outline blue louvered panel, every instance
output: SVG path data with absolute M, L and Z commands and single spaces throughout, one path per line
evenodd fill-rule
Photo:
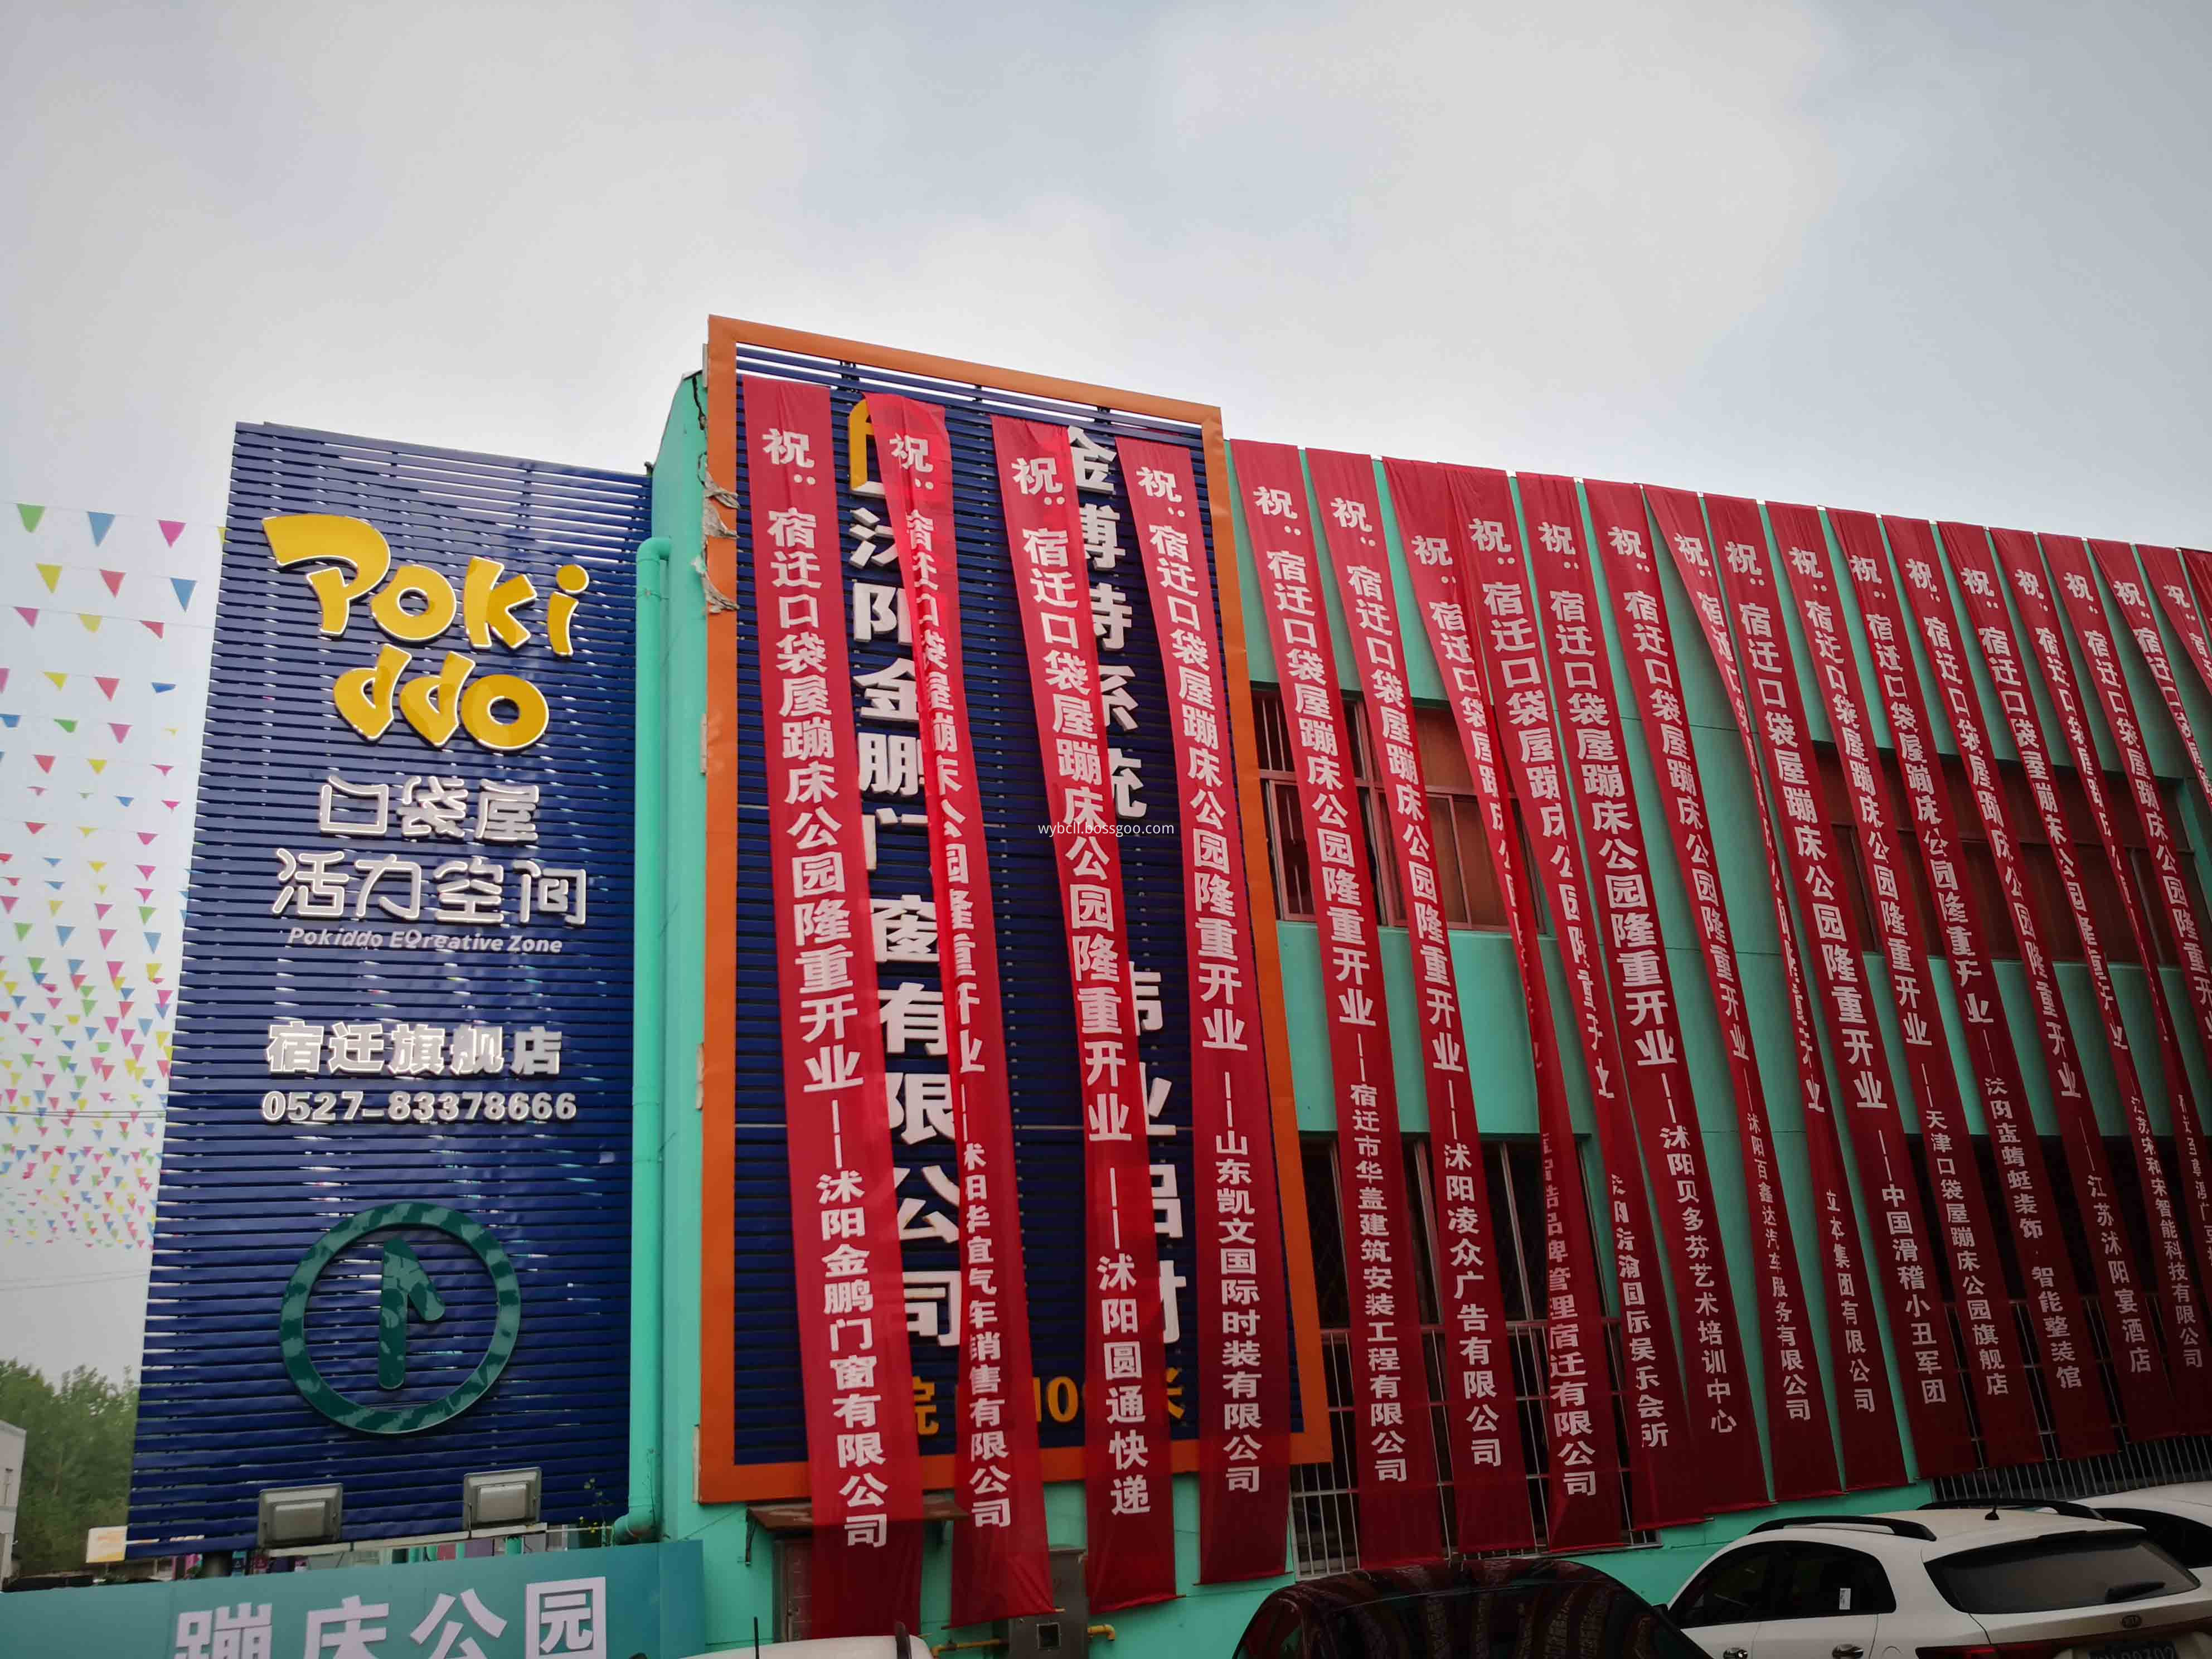
M 349 1537 L 390 1536 L 458 1527 L 461 1478 L 473 1469 L 542 1465 L 549 1519 L 604 1518 L 624 1507 L 628 1404 L 634 549 L 649 531 L 645 478 L 266 426 L 236 432 L 158 1217 L 130 1524 L 134 1553 L 251 1544 L 259 1487 L 343 1480 Z M 472 1410 L 441 1428 L 388 1438 L 342 1430 L 300 1399 L 278 1356 L 278 1304 L 295 1266 L 319 1235 L 361 1209 L 404 1199 L 445 1203 L 485 1224 L 513 1258 L 522 1291 L 521 1341 L 498 1384 Z M 264 516 L 305 512 L 362 517 L 385 534 L 397 564 L 419 562 L 459 582 L 478 553 L 528 574 L 540 598 L 521 614 L 538 638 L 519 653 L 479 648 L 477 674 L 520 672 L 548 696 L 552 725 L 539 744 L 514 755 L 494 755 L 461 733 L 434 750 L 400 720 L 372 744 L 337 718 L 329 690 L 338 673 L 372 662 L 383 639 L 360 601 L 344 637 L 324 641 L 302 577 L 275 568 L 261 526 Z M 270 1021 L 283 1018 L 491 1024 L 562 1032 L 561 1074 L 501 1085 L 574 1092 L 579 1115 L 569 1122 L 270 1125 L 259 1110 L 267 1089 L 336 1088 L 341 1079 L 271 1079 L 263 1054 Z M 441 860 L 481 853 L 501 864 L 510 915 L 519 857 L 589 871 L 587 926 L 562 927 L 559 955 L 288 946 L 291 917 L 274 917 L 278 848 L 337 848 Z M 424 1229 L 405 1235 L 448 1304 L 441 1322 L 412 1325 L 406 1386 L 386 1393 L 374 1376 L 380 1244 L 359 1245 L 325 1275 L 309 1307 L 308 1349 L 327 1381 L 373 1405 L 425 1404 L 453 1389 L 485 1352 L 494 1314 L 489 1279 L 463 1245 Z M 535 847 L 399 839 L 335 841 L 318 832 L 318 787 L 327 775 L 373 784 L 434 774 L 540 786 Z M 546 648 L 544 600 L 568 562 L 590 573 L 570 659 Z M 445 638 L 416 647 L 415 672 L 465 642 L 458 623 Z M 358 1079 L 374 1107 L 422 1081 Z M 426 921 L 424 931 L 552 935 L 545 927 L 470 930 Z
M 870 390 L 911 395 L 944 406 L 951 446 L 969 721 L 976 754 L 994 898 L 1035 1364 L 1041 1383 L 1084 1377 L 1084 1164 L 1073 1011 L 1058 887 L 1048 838 L 1038 832 L 1047 811 L 1019 611 L 1004 531 L 989 421 L 994 412 L 1081 425 L 1108 443 L 1118 434 L 1179 444 L 1190 452 L 1202 501 L 1208 485 L 1200 434 L 1187 427 L 741 347 L 738 369 L 830 386 L 840 493 L 839 554 L 849 554 L 853 509 L 884 504 L 850 491 L 846 419 Z M 749 526 L 738 513 L 739 544 L 738 1086 L 737 1446 L 739 1463 L 796 1461 L 805 1456 L 786 1161 L 775 933 L 764 823 Z M 1167 1358 L 1188 1399 L 1195 1395 L 1195 1302 L 1181 838 L 1166 834 L 1124 836 L 1121 848 L 1133 965 L 1159 973 L 1163 1021 L 1139 1045 L 1148 1073 L 1171 1084 L 1163 1121 L 1175 1133 L 1151 1141 L 1152 1161 L 1173 1165 L 1184 1237 L 1158 1241 L 1187 1284 L 1178 1293 L 1182 1334 Z M 1174 824 L 1177 812 L 1173 750 L 1160 656 L 1119 465 L 1114 469 L 1124 556 L 1115 569 L 1090 576 L 1119 588 L 1133 612 L 1126 649 L 1106 658 L 1133 668 L 1138 730 L 1109 732 L 1110 744 L 1141 763 L 1148 822 Z M 874 896 L 931 893 L 927 834 L 921 827 L 880 830 Z M 956 1348 L 915 1337 L 916 1376 L 935 1389 L 939 1431 L 923 1438 L 924 1454 L 951 1452 Z M 920 1165 L 952 1170 L 951 1143 L 894 1141 L 894 1162 L 910 1170 L 901 1194 L 928 1195 L 931 1211 L 947 1210 L 923 1182 Z M 903 1245 L 908 1272 L 953 1272 L 953 1249 L 932 1238 Z M 882 668 L 909 649 L 884 640 L 851 647 L 856 675 Z M 886 989 L 908 978 L 937 989 L 936 966 L 891 962 L 878 969 Z M 1048 1409 L 1041 1424 L 1045 1446 L 1079 1445 L 1081 1419 L 1062 1423 Z M 855 570 L 841 558 L 848 600 L 854 580 L 899 585 L 896 566 Z M 893 1071 L 942 1071 L 943 1062 L 911 1054 L 889 1059 Z M 869 797 L 864 805 L 920 812 L 921 800 Z M 740 434 L 736 493 L 750 500 Z M 1172 1425 L 1179 1437 L 1195 1432 L 1188 1416 Z

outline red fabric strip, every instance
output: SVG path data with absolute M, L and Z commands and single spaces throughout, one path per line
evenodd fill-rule
M 1589 896 L 1621 1033 L 1624 1085 L 1673 1263 L 1674 1303 L 1686 1373 L 1684 1403 L 1696 1503 L 1710 1511 L 1763 1507 L 1769 1500 L 1759 1431 L 1694 1095 L 1677 1016 L 1677 1000 L 1660 926 L 1644 829 L 1630 772 L 1595 584 L 1583 544 L 1580 504 L 1572 478 L 1521 474 L 1521 503 L 1536 532 L 1529 548 L 1562 746 L 1560 755 L 1589 868 Z
M 1286 446 L 1237 441 L 1231 448 L 1281 687 L 1315 890 L 1342 1166 L 1343 1223 L 1351 1324 L 1360 1561 L 1368 1569 L 1431 1559 L 1443 1551 L 1425 1357 L 1408 1236 L 1404 1163 L 1373 896 L 1351 777 L 1350 749 L 1298 452 Z
M 1161 1302 L 1124 901 L 1103 726 L 1105 718 L 1067 428 L 1058 424 L 994 416 L 993 434 L 1005 522 L 1023 623 L 1076 1001 L 1079 1085 L 1086 1145 L 1087 1383 L 1085 1393 L 1086 1586 L 1092 1610 L 1104 1611 L 1174 1598 L 1176 1594 Z
M 1956 989 L 1961 1024 L 1999 1172 L 2002 1193 L 2042 1358 L 2044 1385 L 2062 1455 L 2080 1457 L 2112 1450 L 2117 1443 L 2099 1377 L 2073 1267 L 1999 988 L 1990 967 L 1984 927 L 1963 865 L 1948 788 L 1943 778 L 1926 696 L 1915 667 L 1880 522 L 1870 514 L 1832 511 L 1829 517 L 1842 550 L 1867 635 L 1881 706 L 1888 719 L 1911 816 L 1906 836 L 1918 849 Z M 1801 615 L 1815 601 L 1835 611 L 1834 598 L 1809 585 L 1800 592 Z M 2120 1331 L 2119 1309 L 2106 1303 L 2107 1328 Z M 2131 1400 L 2124 1385 L 2132 1363 L 2122 1362 L 2124 1405 Z M 2121 1244 L 2117 1228 L 2100 1244 Z M 1831 714 L 1839 738 L 1845 723 Z
M 2080 934 L 2098 999 L 2111 1059 L 2136 1146 L 2139 1178 L 2166 1298 L 2166 1335 L 2170 1377 L 2203 1375 L 2206 1361 L 2203 1307 L 2190 1266 L 2180 1218 L 2160 1159 L 2144 1091 L 2122 1019 L 2107 959 L 2099 942 L 2063 811 L 2051 783 L 2051 761 L 1987 533 L 1978 526 L 1945 522 L 1941 532 L 1992 684 L 2030 787 Z M 2076 773 L 2100 823 L 2110 819 L 2081 700 L 2057 632 L 2057 617 L 2041 586 L 2032 538 L 2021 532 L 1997 532 L 2014 544 L 2014 559 L 2035 579 L 2035 592 L 2022 615 L 2055 646 L 2063 672 L 2045 678 L 2069 739 L 2091 757 L 2091 765 Z M 2212 1406 L 2212 1391 L 2200 1386 L 2175 1389 L 2178 1420 L 2192 1428 Z M 1907 570 L 1908 595 L 1914 605 L 1936 608 L 1941 576 L 1931 572 L 1924 586 Z M 2150 997 L 2163 1042 L 2172 1022 L 2161 995 Z
M 1006 1073 L 996 934 L 981 805 L 967 711 L 949 437 L 940 407 L 878 394 L 868 401 L 912 629 L 942 984 L 959 1171 L 963 1364 L 957 1394 L 956 1488 L 963 1516 L 954 1523 L 951 1624 L 964 1626 L 1051 1611 L 1054 1605 L 1036 1425 L 1024 1252 L 1015 1188 L 1015 1153 Z
M 740 383 L 750 495 L 749 521 L 757 618 L 768 824 L 773 854 L 795 1272 L 814 1522 L 811 1566 L 817 1633 L 856 1637 L 919 1623 L 922 1500 L 885 1092 L 873 951 L 863 947 L 870 917 L 840 562 L 830 402 L 827 389 L 745 375 Z
M 2212 690 L 2212 639 L 2208 639 L 2203 620 L 2206 613 L 2204 594 L 2212 592 L 2212 552 L 2186 548 L 2171 550 L 2144 547 L 2145 560 L 2153 563 L 2152 578 L 2166 608 L 2168 619 L 2180 635 L 2203 683 Z M 2185 625 L 2184 617 L 2192 619 L 2192 625 Z
M 2136 549 L 2148 580 L 2147 591 L 2179 637 L 2203 684 L 2212 690 L 2212 638 L 2209 640 L 2190 585 L 2182 550 L 2142 544 Z M 2156 636 L 2145 587 L 2136 583 L 2133 573 L 2120 563 L 2124 544 L 2093 541 L 2090 545 L 2149 664 L 2153 659 L 2152 646 L 2144 643 L 2146 629 Z M 2194 732 L 2179 702 L 2179 695 L 2160 639 L 2153 668 L 2209 799 L 2212 799 L 2212 788 Z
M 1747 1195 L 1752 1212 L 1767 1411 L 1776 1497 L 1784 1501 L 1832 1496 L 1840 1491 L 1840 1477 L 1791 1225 L 1736 965 L 1656 559 L 1648 538 L 1645 504 L 1636 485 L 1588 481 L 1585 485 L 1616 628 L 1626 656 L 1678 868 L 1690 898 L 1713 1004 L 1729 1059 Z
M 1626 1095 L 1627 1072 L 1603 975 L 1594 903 L 1577 848 L 1565 775 L 1572 759 L 1557 721 L 1565 687 L 1547 689 L 1535 598 L 1523 559 L 1520 527 L 1507 475 L 1490 469 L 1450 468 L 1456 514 L 1469 523 L 1469 562 L 1460 568 L 1463 589 L 1474 604 L 1475 630 L 1500 722 L 1500 736 L 1545 891 L 1577 1026 L 1606 1174 L 1607 1216 L 1621 1294 L 1625 1379 L 1633 1428 L 1629 1442 L 1632 1522 L 1639 1528 L 1685 1523 L 1703 1513 L 1703 1486 L 1684 1401 L 1681 1375 L 1659 1274 L 1662 1271 Z M 1604 1357 L 1561 1352 L 1556 1330 L 1553 1346 L 1554 1437 L 1563 1438 L 1560 1384 L 1588 1384 L 1594 1397 Z M 1587 1373 L 1561 1368 L 1567 1358 L 1585 1363 Z
M 2051 961 L 2029 905 L 2020 843 L 1960 635 L 1955 627 L 1933 532 L 1924 521 L 1888 517 L 1881 521 L 1903 579 L 1902 588 L 1960 754 L 2019 946 L 2081 1222 L 2087 1227 L 2106 1311 L 2106 1323 L 2131 1439 L 2142 1440 L 2175 1431 L 2172 1396 L 2157 1352 L 2157 1336 L 2148 1286 L 2121 1218 L 2108 1160 Z M 2124 1100 L 2132 1079 L 2131 1070 L 2123 1080 Z
M 2119 652 L 2090 573 L 2090 556 L 2125 573 L 2120 585 L 2135 593 L 2144 626 L 2131 630 L 2154 679 L 2160 682 L 2200 784 L 2206 766 L 2160 639 L 2132 578 L 2133 561 L 2125 542 L 2090 542 L 2087 547 L 2068 535 L 2045 535 L 2043 549 L 2075 636 L 2088 661 L 2088 673 L 2127 777 L 2137 822 L 2142 823 L 2167 923 L 2172 927 L 2199 1040 L 2212 1040 L 2212 969 L 2174 845 L 2174 835 L 2143 738 L 2143 725 L 2119 661 Z
M 1772 826 L 1771 798 L 1754 740 L 1751 708 L 1737 664 L 1700 498 L 1692 492 L 1645 487 L 1646 500 L 1671 550 L 1727 694 L 1752 781 L 1790 1012 L 1810 1172 L 1820 1212 L 1832 1366 L 1840 1351 L 1843 1382 L 1837 1397 L 1847 1485 L 1853 1489 L 1894 1486 L 1905 1480 L 1905 1465 L 1876 1321 L 1862 1288 L 1873 1282 L 1868 1270 L 1820 1052 L 1788 904 L 1787 881 Z
M 1929 976 L 1928 942 L 1899 842 L 1905 823 L 1896 808 L 1865 710 L 1820 515 L 1810 507 L 1769 502 L 1767 512 L 1840 760 L 1875 924 L 1886 965 L 1922 1130 L 1921 1151 L 1936 1210 L 1933 1233 L 1948 1249 L 1953 1292 L 1965 1340 L 1987 1464 L 2041 1462 L 2043 1452 L 2014 1317 L 1941 1009 Z
M 1841 868 L 1829 834 L 1758 505 L 1738 498 L 1708 496 L 1720 585 L 1741 638 L 1741 662 L 1747 702 L 1755 713 L 1768 786 L 1784 826 L 1786 873 L 1808 938 L 1841 1091 L 1838 1103 L 1875 1233 L 1875 1276 L 1884 1292 L 1922 1479 L 1975 1468 L 1966 1408 L 1931 1257 L 1931 1246 L 1876 1018 L 1856 919 L 1844 896 Z
M 2100 601 L 2087 549 L 2079 538 L 2048 537 L 2042 543 L 2059 599 L 2082 650 L 2088 676 L 2122 760 L 2136 815 L 2148 842 L 2158 891 L 2177 943 L 2184 979 L 2200 1042 L 2212 1042 L 2212 975 L 2162 799 L 2106 613 Z M 2199 1301 L 2203 1304 L 2206 1264 L 2212 1263 L 2212 1176 L 2209 1176 L 2200 1108 L 2183 1061 L 2178 1030 L 2160 981 L 2154 939 L 2099 775 L 2089 799 L 2118 881 L 2123 902 L 2161 1020 L 2160 1040 L 2169 1091 L 2177 1159 L 2188 1215 L 2193 1225 Z M 2024 563 L 2030 550 L 2021 549 L 2016 569 L 2000 533 L 2000 553 L 2017 593 L 2041 572 Z M 2041 619 L 2029 623 L 2047 678 L 2065 659 L 2062 641 L 2055 656 L 2041 635 Z M 2095 768 L 2094 750 L 2075 749 L 2077 767 Z
M 1498 742 L 1483 672 L 1469 635 L 1460 572 L 1473 566 L 1471 539 L 1445 468 L 1436 464 L 1386 461 L 1415 599 L 1450 697 L 1455 722 L 1480 800 L 1492 863 L 1504 906 L 1526 1002 L 1544 1163 L 1547 1171 L 1578 1170 L 1574 1129 L 1564 1082 L 1563 1060 L 1521 842 L 1509 809 L 1508 783 L 1498 763 Z M 1547 1539 L 1553 1548 L 1574 1540 L 1620 1542 L 1622 1532 L 1614 1437 L 1596 1437 L 1574 1413 L 1589 1411 L 1587 1379 L 1579 1407 L 1553 1398 L 1547 1416 L 1550 1466 Z M 1547 1348 L 1578 1354 L 1603 1351 L 1602 1304 L 1583 1190 L 1579 1179 L 1546 1182 L 1547 1237 L 1553 1246 L 1547 1264 Z M 1462 1352 L 1468 1361 L 1505 1367 L 1497 1385 L 1510 1398 L 1510 1356 L 1500 1349 Z M 1516 1548 L 1512 1507 L 1508 1505 L 1493 1548 Z M 1517 1457 L 1517 1437 L 1508 1423 L 1505 1455 Z M 1601 1405 L 1611 1416 L 1609 1367 Z
M 2202 1039 L 2212 1040 L 2212 973 L 2179 862 L 2174 839 L 2106 613 L 2100 601 L 2088 548 L 2079 538 L 2045 537 L 2040 539 L 2057 597 L 2084 653 L 2088 678 L 2121 757 L 2136 817 L 2144 830 L 2166 913 L 2178 944 L 2184 980 Z M 2132 560 L 2126 544 L 2106 543 L 2107 557 L 2114 555 L 2131 570 Z M 2196 757 L 2197 744 L 2185 716 L 2181 725 L 2185 747 Z M 2164 653 L 2151 629 L 2159 666 L 2165 668 Z M 2124 896 L 2139 897 L 2131 882 Z
M 1191 459 L 1182 447 L 1117 440 L 1167 678 L 1176 749 L 1183 858 L 1198 1241 L 1200 1484 L 1200 1582 L 1219 1583 L 1281 1574 L 1289 1522 L 1290 1340 L 1274 1152 L 1244 866 L 1212 585 Z
M 1496 1266 L 1487 1182 L 1468 1062 L 1468 1048 L 1435 857 L 1426 783 L 1416 741 L 1382 514 L 1372 461 L 1367 457 L 1312 450 L 1308 455 L 1339 598 L 1364 694 L 1368 726 L 1405 904 L 1421 1036 L 1440 1261 L 1438 1292 L 1444 1336 L 1445 1440 L 1454 1484 L 1456 1543 L 1461 1553 L 1533 1546 L 1533 1526 L 1517 1429 L 1503 1289 Z

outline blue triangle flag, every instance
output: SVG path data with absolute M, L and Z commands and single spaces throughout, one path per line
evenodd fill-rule
M 87 515 L 95 545 L 102 544 L 112 524 L 115 515 L 111 513 L 88 512 Z

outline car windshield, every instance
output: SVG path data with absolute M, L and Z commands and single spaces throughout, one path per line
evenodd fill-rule
M 1331 1659 L 1705 1659 L 1705 1656 L 1666 1616 L 1616 1583 L 1475 1585 L 1393 1597 L 1334 1613 L 1327 1618 Z
M 2138 1531 L 2130 1533 L 2061 1534 L 1972 1551 L 1930 1561 L 1928 1569 L 1937 1589 L 1952 1606 L 1971 1614 L 2007 1614 L 2107 1605 L 2178 1593 L 2197 1587 L 2196 1577 Z

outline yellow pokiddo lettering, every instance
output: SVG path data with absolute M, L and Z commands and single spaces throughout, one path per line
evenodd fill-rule
M 460 720 L 464 684 L 476 665 L 472 658 L 450 652 L 446 654 L 437 676 L 417 676 L 400 690 L 399 710 L 416 731 L 434 746 L 442 747 L 449 740 Z
M 386 644 L 374 666 L 352 670 L 342 674 L 332 686 L 332 701 L 342 718 L 371 742 L 380 738 L 390 726 L 393 716 L 393 691 L 398 675 L 412 659 L 410 653 Z
M 276 562 L 281 569 L 310 560 L 326 560 L 341 568 L 308 572 L 307 580 L 320 605 L 320 632 L 332 637 L 344 635 L 352 602 L 378 586 L 391 568 L 391 551 L 383 536 L 363 520 L 334 515 L 303 514 L 265 518 L 262 524 Z
M 405 645 L 429 645 L 460 621 L 471 646 L 520 650 L 534 637 L 520 613 L 538 599 L 538 591 L 527 574 L 509 571 L 500 559 L 471 556 L 458 592 L 450 577 L 427 565 L 409 563 L 393 568 L 392 550 L 383 535 L 366 520 L 337 515 L 292 514 L 262 520 L 273 557 L 283 569 L 319 561 L 322 567 L 303 573 L 318 602 L 319 631 L 331 639 L 345 635 L 355 601 L 367 598 L 371 618 L 386 635 Z M 349 726 L 369 741 L 380 740 L 398 715 L 426 742 L 441 748 L 460 729 L 487 748 L 511 753 L 541 739 L 550 725 L 549 700 L 529 679 L 509 672 L 476 678 L 477 659 L 459 652 L 445 652 L 436 672 L 403 678 L 415 655 L 396 645 L 383 644 L 374 664 L 343 672 L 331 687 L 334 708 Z M 571 562 L 557 568 L 544 621 L 549 646 L 557 657 L 574 654 L 574 617 L 591 577 L 586 567 Z
M 463 613 L 470 643 L 482 649 L 489 647 L 495 635 L 509 648 L 520 649 L 531 637 L 528 629 L 513 613 L 536 598 L 536 589 L 526 574 L 519 574 L 501 580 L 505 567 L 500 561 L 477 556 L 471 558 L 464 579 Z
M 554 575 L 558 592 L 549 599 L 547 626 L 550 644 L 556 655 L 566 657 L 574 655 L 573 619 L 580 595 L 589 586 L 589 574 L 582 566 L 572 563 L 562 565 Z
M 374 666 L 348 671 L 333 686 L 333 702 L 343 719 L 366 738 L 375 742 L 391 727 L 396 712 L 424 741 L 441 749 L 459 728 L 486 748 L 508 753 L 526 748 L 543 737 L 550 724 L 550 705 L 537 686 L 518 676 L 502 673 L 472 679 L 476 659 L 458 653 L 447 653 L 437 673 L 418 675 L 402 683 L 399 677 L 413 660 L 411 654 L 386 644 Z
M 510 673 L 486 677 L 469 685 L 461 700 L 461 720 L 471 738 L 487 748 L 510 752 L 526 748 L 543 736 L 550 721 L 550 709 L 544 694 L 531 683 Z M 495 717 L 495 710 L 501 702 L 513 706 L 514 716 L 503 721 Z
M 392 637 L 415 644 L 434 640 L 449 626 L 458 606 L 451 583 L 439 573 L 418 564 L 406 564 L 394 572 L 390 584 L 374 595 L 370 612 L 380 628 Z M 421 601 L 420 610 L 408 610 L 405 602 L 410 597 Z

